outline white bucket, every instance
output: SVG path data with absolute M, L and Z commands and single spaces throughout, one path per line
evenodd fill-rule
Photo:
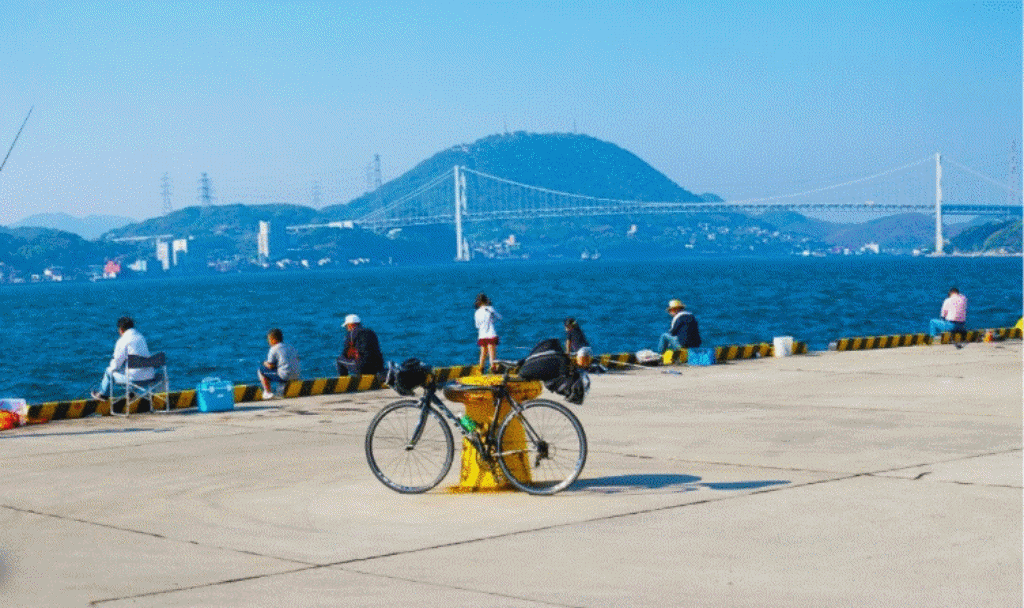
M 793 350 L 793 337 L 789 336 L 782 336 L 778 337 L 775 337 L 773 341 L 773 349 L 775 357 L 786 357 L 791 355 Z

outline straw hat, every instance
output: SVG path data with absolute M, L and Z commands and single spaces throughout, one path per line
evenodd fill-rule
M 669 301 L 667 311 L 671 312 L 674 310 L 684 310 L 685 306 L 679 299 L 673 299 Z

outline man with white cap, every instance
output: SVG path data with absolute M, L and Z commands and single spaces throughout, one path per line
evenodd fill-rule
M 657 351 L 662 353 L 668 350 L 677 350 L 683 348 L 694 348 L 702 346 L 697 320 L 693 314 L 685 310 L 685 306 L 679 299 L 671 299 L 668 305 L 667 312 L 673 316 L 669 332 L 661 335 Z
M 373 330 L 362 326 L 360 317 L 354 314 L 350 314 L 345 317 L 344 325 L 347 331 L 346 341 L 342 355 L 336 359 L 337 369 L 339 376 L 370 374 L 380 373 L 384 367 L 383 355 L 380 348 L 377 336 Z

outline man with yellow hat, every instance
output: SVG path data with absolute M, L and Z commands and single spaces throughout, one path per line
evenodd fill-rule
M 671 299 L 668 305 L 667 312 L 673 316 L 669 332 L 661 335 L 657 352 L 664 352 L 668 350 L 677 350 L 681 348 L 693 348 L 702 346 L 697 320 L 693 314 L 685 310 L 685 306 L 679 299 Z

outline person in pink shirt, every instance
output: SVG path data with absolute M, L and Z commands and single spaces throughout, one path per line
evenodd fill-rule
M 967 331 L 965 326 L 967 307 L 967 299 L 954 287 L 949 290 L 948 296 L 944 301 L 941 308 L 940 318 L 930 320 L 930 333 L 932 337 L 936 337 L 945 332 L 961 333 Z

